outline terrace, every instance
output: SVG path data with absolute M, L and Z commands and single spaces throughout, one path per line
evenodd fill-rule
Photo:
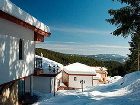
M 41 58 L 36 57 L 35 60 L 35 65 L 34 76 L 42 76 L 46 77 L 47 76 L 52 77 L 56 76 L 59 72 L 60 71 L 60 67 L 57 65 L 52 65 L 54 66 L 47 64 L 46 65 L 47 68 L 43 68 L 43 59 Z

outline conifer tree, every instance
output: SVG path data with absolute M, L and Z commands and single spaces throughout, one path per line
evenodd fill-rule
M 111 33 L 116 36 L 121 36 L 126 37 L 131 36 L 132 39 L 130 43 L 130 52 L 131 52 L 129 56 L 129 59 L 126 64 L 126 68 L 127 70 L 130 69 L 129 72 L 130 72 L 135 69 L 136 70 L 138 66 L 138 47 L 140 50 L 140 44 L 139 46 L 140 42 L 140 0 L 112 0 L 114 1 L 118 1 L 122 3 L 125 3 L 127 6 L 121 8 L 116 10 L 111 9 L 107 12 L 109 13 L 111 17 L 110 19 L 106 19 L 106 21 L 113 25 L 115 25 L 117 27 L 116 30 L 115 30 Z
M 135 33 L 140 33 L 140 0 L 116 0 L 123 3 L 125 3 L 128 5 L 126 6 L 116 10 L 111 9 L 107 12 L 113 17 L 109 19 L 105 19 L 108 20 L 106 21 L 113 25 L 117 26 L 117 28 L 112 34 L 117 36 L 122 35 L 120 36 L 127 37 L 129 35 L 133 35 Z
M 136 71 L 134 70 L 139 70 L 138 63 L 138 57 L 140 62 L 140 56 L 139 58 L 140 54 L 140 37 L 138 35 L 134 35 L 133 34 L 132 39 L 130 43 L 129 41 L 130 47 L 129 51 L 130 49 L 130 55 L 128 55 L 129 57 L 128 61 L 126 63 L 127 68 L 125 68 L 129 71 L 128 72 Z

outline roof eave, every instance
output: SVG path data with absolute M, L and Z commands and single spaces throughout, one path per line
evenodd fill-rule
M 34 32 L 35 32 L 39 34 L 40 35 L 42 35 L 46 37 L 48 37 L 52 34 L 50 32 L 46 32 L 40 29 L 36 28 L 35 27 Z
M 24 27 L 32 30 L 40 35 L 42 35 L 46 37 L 48 37 L 52 34 L 49 32 L 47 32 L 35 27 L 35 26 L 30 25 L 29 23 L 25 22 L 24 21 L 17 18 L 9 14 L 4 12 L 1 10 L 0 11 L 0 18 L 2 18 L 17 24 L 23 26 Z

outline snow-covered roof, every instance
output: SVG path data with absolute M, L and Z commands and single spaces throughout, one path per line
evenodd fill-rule
M 85 64 L 77 63 L 79 62 L 71 64 L 70 65 L 64 66 L 64 71 L 69 74 L 87 74 L 96 75 L 96 72 L 94 68 L 86 65 Z
M 49 65 L 51 67 L 57 67 L 58 66 L 60 71 L 61 70 L 63 69 L 63 65 L 55 61 L 51 60 L 47 58 L 36 55 L 34 56 L 37 58 L 42 58 L 42 68 L 46 71 L 50 70 L 49 69 Z
M 32 16 L 28 13 L 24 11 L 10 1 L 8 0 L 0 0 L 0 10 L 6 13 L 19 19 L 31 25 L 36 27 L 37 28 L 42 30 L 42 31 L 50 33 L 50 31 L 49 27 L 44 24 L 36 19 L 36 18 Z

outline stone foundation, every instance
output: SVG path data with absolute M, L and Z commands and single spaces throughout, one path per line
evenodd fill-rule
M 0 87 L 0 105 L 18 105 L 18 83 L 19 82 L 16 81 L 12 82 L 5 84 Z

